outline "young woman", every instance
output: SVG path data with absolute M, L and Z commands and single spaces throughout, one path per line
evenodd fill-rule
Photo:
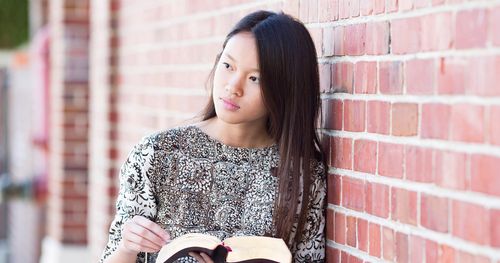
M 315 126 L 320 107 L 318 67 L 314 44 L 307 30 L 301 22 L 281 12 L 257 11 L 242 18 L 227 36 L 208 79 L 211 96 L 201 122 L 156 133 L 146 137 L 134 147 L 120 171 L 120 187 L 116 216 L 111 225 L 109 241 L 100 262 L 144 262 L 146 254 L 149 262 L 154 262 L 160 247 L 180 235 L 194 232 L 214 235 L 221 239 L 236 235 L 265 235 L 283 238 L 288 245 L 296 262 L 323 262 L 325 257 L 325 197 L 326 193 L 325 166 Z M 182 258 L 177 262 L 213 262 L 206 254 L 191 253 L 189 257 Z

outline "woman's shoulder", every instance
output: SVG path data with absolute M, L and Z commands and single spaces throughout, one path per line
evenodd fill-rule
M 152 148 L 156 151 L 162 150 L 167 151 L 183 148 L 189 144 L 194 141 L 200 141 L 195 138 L 201 137 L 199 129 L 195 124 L 187 124 L 189 125 L 178 126 L 166 129 L 153 132 L 146 135 L 139 140 L 138 147 L 145 148 Z

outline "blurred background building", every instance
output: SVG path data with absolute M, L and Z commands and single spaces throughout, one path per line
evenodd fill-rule
M 208 94 L 204 83 L 226 36 L 235 22 L 248 13 L 260 9 L 283 10 L 305 23 L 316 43 L 322 91 L 322 133 L 328 156 L 327 262 L 500 262 L 500 0 L 234 0 L 212 1 L 190 0 L 139 1 L 127 0 L 1 0 L 0 5 L 0 258 L 0 262 L 97 262 L 105 245 L 118 191 L 118 170 L 134 144 L 147 134 L 193 121 L 204 105 Z

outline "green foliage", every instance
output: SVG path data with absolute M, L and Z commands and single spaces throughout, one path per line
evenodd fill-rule
M 0 0 L 0 49 L 7 49 L 14 48 L 28 41 L 29 35 L 29 26 L 28 17 L 29 7 L 28 0 Z

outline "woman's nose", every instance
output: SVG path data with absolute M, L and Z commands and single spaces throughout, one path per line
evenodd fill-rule
M 244 84 L 242 80 L 242 77 L 238 76 L 234 76 L 229 82 L 226 87 L 226 89 L 230 94 L 230 95 L 234 94 L 238 96 L 244 95 L 243 94 L 243 86 Z

